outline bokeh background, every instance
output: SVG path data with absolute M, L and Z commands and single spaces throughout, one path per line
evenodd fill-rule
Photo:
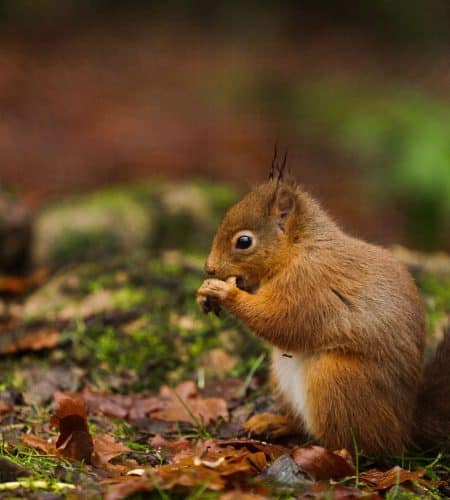
M 450 3 L 446 0 L 339 2 L 328 0 L 275 2 L 270 0 L 242 2 L 234 0 L 213 2 L 180 0 L 163 1 L 51 0 L 1 0 L 0 5 L 0 179 L 2 190 L 19 201 L 15 209 L 3 208 L 3 217 L 19 220 L 24 211 L 33 214 L 67 196 L 106 187 L 164 179 L 222 181 L 242 191 L 267 177 L 275 141 L 282 152 L 288 147 L 288 168 L 351 233 L 382 244 L 400 243 L 419 250 L 450 250 Z

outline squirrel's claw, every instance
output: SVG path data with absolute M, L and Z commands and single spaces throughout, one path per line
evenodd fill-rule
M 197 293 L 197 302 L 203 311 L 207 313 L 212 311 L 218 316 L 220 312 L 222 303 L 227 297 L 231 289 L 235 287 L 232 282 L 227 282 L 216 279 L 208 279 L 203 282 Z
M 210 312 L 214 312 L 215 315 L 219 317 L 220 316 L 221 308 L 218 302 L 210 297 L 206 296 L 198 295 L 197 298 L 197 302 L 201 308 L 202 312 L 206 314 Z

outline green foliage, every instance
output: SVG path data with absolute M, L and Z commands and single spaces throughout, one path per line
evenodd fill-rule
M 450 312 L 450 275 L 442 275 L 419 273 L 416 278 L 419 286 L 424 296 L 427 310 L 427 323 L 428 329 L 432 334 L 436 326 L 439 325 Z
M 296 108 L 299 113 L 298 122 L 300 128 L 307 126 L 316 133 L 324 134 L 337 148 L 342 148 L 348 153 L 357 155 L 371 168 L 367 171 L 379 196 L 383 197 L 385 201 L 396 200 L 407 214 L 412 238 L 418 247 L 435 247 L 444 241 L 442 233 L 447 228 L 450 215 L 450 107 L 413 89 L 389 90 L 374 92 L 369 88 L 363 90 L 345 86 L 342 82 L 327 83 L 299 89 Z

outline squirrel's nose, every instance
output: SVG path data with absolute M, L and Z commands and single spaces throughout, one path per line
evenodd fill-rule
M 204 268 L 206 273 L 209 275 L 214 275 L 216 271 L 216 270 L 212 264 L 208 261 L 205 264 Z

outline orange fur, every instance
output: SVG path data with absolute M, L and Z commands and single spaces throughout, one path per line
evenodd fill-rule
M 199 301 L 211 300 L 220 303 L 258 335 L 275 346 L 274 356 L 280 356 L 279 352 L 291 353 L 293 361 L 278 368 L 279 358 L 273 359 L 272 379 L 275 389 L 296 419 L 304 425 L 310 434 L 327 447 L 353 449 L 353 435 L 361 449 L 373 454 L 400 453 L 410 446 L 422 373 L 422 363 L 425 339 L 425 316 L 422 301 L 411 277 L 387 250 L 345 235 L 310 196 L 291 183 L 270 181 L 254 189 L 228 212 L 215 237 L 205 268 L 215 277 L 205 281 L 198 293 Z M 243 252 L 233 247 L 233 235 L 244 230 L 250 231 L 256 241 L 252 248 Z M 225 281 L 231 277 L 238 277 L 240 288 Z M 294 386 L 289 383 L 290 373 L 295 377 L 301 377 Z M 292 386 L 300 392 L 292 394 Z

